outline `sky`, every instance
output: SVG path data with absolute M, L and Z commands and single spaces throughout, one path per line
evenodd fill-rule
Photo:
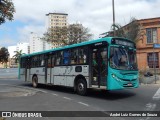
M 6 47 L 10 46 L 15 45 L 19 42 L 29 42 L 29 36 L 32 31 L 40 36 L 42 36 L 45 31 L 46 18 L 46 14 L 55 12 L 66 13 L 68 14 L 68 23 L 72 24 L 73 23 L 79 22 L 85 27 L 89 28 L 90 32 L 90 33 L 94 34 L 93 39 L 97 39 L 101 33 L 111 30 L 111 26 L 113 22 L 112 11 L 112 0 L 11 0 L 14 4 L 16 11 L 14 15 L 14 20 L 12 21 L 5 21 L 7 22 L 1 25 L 0 26 L 0 46 L 2 47 Z M 123 25 L 127 24 L 133 16 L 137 19 L 144 19 L 149 18 L 160 17 L 160 11 L 159 7 L 160 3 L 160 0 L 114 0 L 115 4 L 115 19 L 116 23 Z

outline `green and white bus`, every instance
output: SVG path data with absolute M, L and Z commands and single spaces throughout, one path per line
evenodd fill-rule
M 115 90 L 129 88 L 137 88 L 139 85 L 138 73 L 136 55 L 136 48 L 135 43 L 129 40 L 124 38 L 112 37 L 108 37 L 106 38 L 102 38 L 95 40 L 88 41 L 59 48 L 44 51 L 25 55 L 21 56 L 20 61 L 20 68 L 19 73 L 20 79 L 24 80 L 27 82 L 32 82 L 33 86 L 37 88 L 38 84 L 45 84 L 56 85 L 60 86 L 73 87 L 76 92 L 81 95 L 85 95 L 88 88 L 95 88 L 109 90 Z

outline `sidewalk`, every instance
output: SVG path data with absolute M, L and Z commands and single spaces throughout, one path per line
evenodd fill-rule
M 140 78 L 140 84 L 159 84 L 160 86 L 160 76 L 158 74 L 155 78 L 155 76 L 146 77 Z M 155 79 L 156 77 L 156 81 Z

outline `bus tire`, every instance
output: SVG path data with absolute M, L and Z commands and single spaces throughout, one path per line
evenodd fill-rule
M 38 80 L 37 76 L 33 76 L 32 80 L 32 84 L 34 88 L 37 88 L 38 86 Z
M 76 90 L 78 94 L 83 96 L 86 95 L 87 91 L 87 84 L 85 80 L 83 79 L 78 79 L 76 86 Z

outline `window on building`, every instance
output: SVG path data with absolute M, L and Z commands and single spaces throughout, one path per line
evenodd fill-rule
M 147 39 L 147 43 L 157 43 L 157 28 L 148 28 L 146 29 Z
M 155 68 L 159 68 L 159 62 L 158 64 L 159 58 L 158 53 L 148 53 L 147 56 L 147 60 L 149 68 L 154 68 L 155 65 Z

